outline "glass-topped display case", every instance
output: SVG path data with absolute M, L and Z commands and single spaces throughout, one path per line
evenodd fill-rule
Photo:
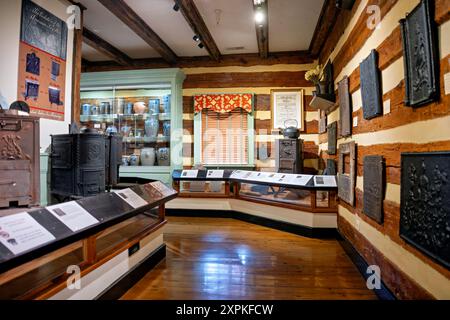
M 82 75 L 81 88 L 80 122 L 81 127 L 94 128 L 103 133 L 118 133 L 122 135 L 123 147 L 123 155 L 120 173 L 121 177 L 138 177 L 154 179 L 170 182 L 171 171 L 182 166 L 181 146 L 182 142 L 182 102 L 181 91 L 184 74 L 178 69 L 163 69 L 159 70 L 143 70 L 89 73 Z

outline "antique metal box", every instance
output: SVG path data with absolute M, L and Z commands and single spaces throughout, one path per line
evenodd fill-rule
M 405 153 L 401 155 L 401 202 L 400 225 L 400 236 L 409 243 L 449 268 L 450 264 L 450 152 L 436 152 L 432 153 Z
M 119 183 L 119 171 L 122 159 L 122 136 L 118 134 L 112 134 L 105 137 L 106 157 L 105 155 L 106 165 L 106 188 L 110 189 L 115 186 Z
M 104 136 L 96 133 L 85 133 L 81 134 L 74 134 L 52 135 L 51 170 L 51 179 L 50 190 L 53 196 L 58 196 L 61 200 L 72 197 L 83 197 L 95 195 L 105 191 L 106 165 L 106 145 Z
M 276 143 L 276 163 L 277 171 L 281 173 L 302 173 L 303 169 L 303 141 L 298 139 L 278 139 Z
M 39 129 L 39 119 L 34 117 L 14 115 L 4 112 L 0 112 L 0 207 L 9 207 L 10 205 L 29 206 L 38 205 L 40 200 L 40 182 Z

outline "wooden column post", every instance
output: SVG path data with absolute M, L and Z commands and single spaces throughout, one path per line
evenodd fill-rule
M 80 7 L 80 29 L 74 29 L 74 39 L 73 54 L 72 77 L 72 83 L 71 106 L 71 122 L 80 123 L 80 86 L 82 66 L 82 53 L 83 31 L 83 14 L 85 7 L 78 3 L 73 2 L 73 4 Z

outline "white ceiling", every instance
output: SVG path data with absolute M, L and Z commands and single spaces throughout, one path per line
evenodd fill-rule
M 222 54 L 249 53 L 257 53 L 258 50 L 253 12 L 252 0 L 194 0 L 196 5 L 217 45 Z M 271 52 L 303 50 L 308 50 L 323 4 L 324 0 L 269 0 L 269 48 Z M 207 56 L 207 50 L 198 48 L 192 38 L 194 34 L 180 12 L 176 12 L 172 9 L 174 4 L 174 0 L 125 0 L 128 5 L 159 35 L 178 56 Z M 85 26 L 102 38 L 128 55 L 132 58 L 152 58 L 160 55 L 96 0 L 79 0 L 86 7 L 85 16 Z M 92 61 L 102 61 L 110 59 L 83 43 L 83 58 Z M 245 47 L 237 50 L 229 48 Z

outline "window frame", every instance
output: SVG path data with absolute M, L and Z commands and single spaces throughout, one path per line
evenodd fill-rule
M 254 113 L 254 103 L 252 103 L 252 112 L 247 114 L 248 141 L 248 164 L 209 164 L 203 163 L 202 154 L 202 116 L 202 112 L 194 114 L 194 165 L 202 163 L 205 167 L 221 167 L 225 168 L 230 167 L 234 168 L 241 167 L 255 167 L 255 160 L 254 156 L 255 152 L 255 136 Z

